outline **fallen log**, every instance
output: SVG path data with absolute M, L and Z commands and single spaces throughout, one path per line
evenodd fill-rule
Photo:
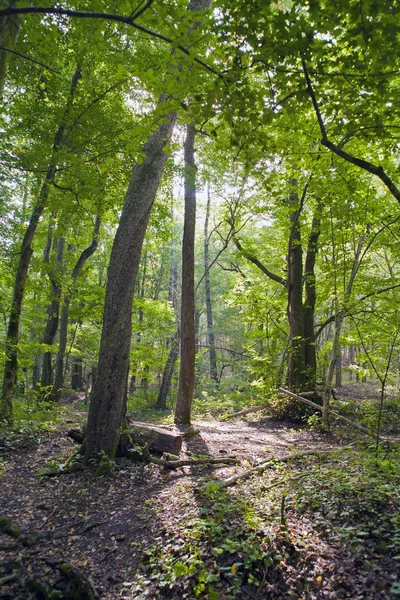
M 239 474 L 220 482 L 216 482 L 219 488 L 224 489 L 233 485 L 238 481 L 248 479 L 253 475 L 262 473 L 276 463 L 287 462 L 311 455 L 323 455 L 331 453 L 338 449 L 324 451 L 318 450 L 308 450 L 298 453 L 285 455 L 278 459 L 269 459 Z
M 367 435 L 374 438 L 376 437 L 375 434 L 370 431 L 366 428 L 345 417 L 341 415 L 335 411 L 328 409 L 329 414 L 331 414 L 337 418 L 338 418 Z M 323 407 L 311 401 L 285 389 L 279 387 L 278 391 L 301 402 L 313 407 L 317 410 L 321 412 L 323 411 Z M 388 441 L 390 441 L 388 438 L 381 436 L 381 439 Z
M 85 434 L 80 430 L 76 429 L 72 429 L 67 432 L 67 436 L 77 443 L 78 443 L 82 444 L 85 438 Z
M 174 469 L 185 466 L 196 466 L 219 465 L 227 465 L 236 464 L 239 460 L 235 457 L 215 458 L 209 457 L 211 458 L 190 459 L 172 460 L 159 459 L 151 456 L 148 460 L 153 463 L 168 469 Z
M 141 423 L 134 423 L 130 423 L 130 433 L 132 442 L 141 445 L 148 444 L 149 451 L 157 452 L 161 454 L 165 452 L 176 455 L 179 455 L 182 445 L 182 434 L 178 433 L 158 427 Z
M 130 437 L 133 444 L 137 444 L 141 446 L 147 444 L 150 451 L 156 452 L 162 454 L 165 452 L 170 454 L 179 455 L 182 445 L 182 434 L 162 428 L 143 423 L 134 422 L 130 424 Z M 76 442 L 82 444 L 85 439 L 85 432 L 77 429 L 72 429 L 68 431 L 67 435 Z

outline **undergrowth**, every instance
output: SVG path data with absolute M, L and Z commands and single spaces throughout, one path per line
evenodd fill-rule
M 377 455 L 373 447 L 337 451 L 326 460 L 310 457 L 277 469 L 284 485 L 270 490 L 271 472 L 257 477 L 249 483 L 242 483 L 227 491 L 222 491 L 212 479 L 196 496 L 197 514 L 190 510 L 182 517 L 180 531 L 171 531 L 155 540 L 155 544 L 144 553 L 141 571 L 134 581 L 132 589 L 137 598 L 153 597 L 174 598 L 187 597 L 216 598 L 268 597 L 269 592 L 286 597 L 294 593 L 313 598 L 329 575 L 313 571 L 309 558 L 316 539 L 321 539 L 334 553 L 356 557 L 360 576 L 372 568 L 379 571 L 382 557 L 395 562 L 400 559 L 400 516 L 399 511 L 400 451 L 383 448 Z M 294 570 L 303 574 L 292 590 L 287 573 Z M 390 593 L 397 595 L 400 585 L 393 580 Z M 376 591 L 372 590 L 363 597 L 375 598 Z M 338 584 L 346 588 L 346 581 L 338 578 Z

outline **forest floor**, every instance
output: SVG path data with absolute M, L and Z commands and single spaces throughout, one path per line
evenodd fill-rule
M 43 433 L 21 432 L 3 441 L 4 459 L 1 477 L 0 502 L 3 528 L 0 534 L 0 599 L 7 600 L 71 598 L 75 600 L 89 598 L 115 599 L 202 598 L 225 600 L 231 598 L 308 600 L 321 599 L 389 599 L 400 595 L 399 452 L 387 447 L 379 461 L 363 441 L 349 448 L 348 443 L 356 439 L 354 432 L 322 434 L 297 426 L 280 423 L 259 413 L 231 421 L 207 420 L 196 421 L 190 434 L 184 436 L 182 456 L 237 457 L 236 466 L 186 467 L 167 471 L 153 464 L 139 465 L 123 459 L 110 466 L 113 472 L 96 478 L 90 470 L 50 477 L 40 475 L 47 468 L 61 465 L 74 452 L 74 446 L 67 436 L 68 429 L 81 425 L 85 414 L 70 412 L 68 420 Z M 297 454 L 305 450 L 334 452 L 306 456 L 285 463 L 271 462 L 267 470 L 222 491 L 214 482 L 235 475 L 270 457 Z M 61 590 L 67 588 L 60 569 L 63 563 L 73 564 L 95 587 L 69 595 Z M 11 531 L 16 524 L 21 531 Z

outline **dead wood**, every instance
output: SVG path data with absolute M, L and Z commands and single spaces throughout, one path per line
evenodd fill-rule
M 76 442 L 82 444 L 85 438 L 85 434 L 80 430 L 76 429 L 72 429 L 67 432 L 67 436 Z
M 248 414 L 255 412 L 259 412 L 260 411 L 265 410 L 270 407 L 269 406 L 268 404 L 264 404 L 256 406 L 250 407 L 241 411 L 233 413 L 232 414 L 225 417 L 227 419 L 232 419 L 236 417 Z
M 143 446 L 147 443 L 150 451 L 156 452 L 162 454 L 165 452 L 178 455 L 181 449 L 182 443 L 182 434 L 144 423 L 135 422 L 130 424 L 130 439 L 133 444 L 137 444 Z M 85 440 L 85 432 L 77 429 L 72 429 L 68 431 L 67 435 L 76 442 L 82 444 Z
M 220 465 L 235 464 L 239 461 L 236 457 L 214 458 L 187 459 L 175 460 L 168 460 L 160 459 L 150 456 L 148 460 L 153 463 L 164 467 L 168 469 L 174 469 L 185 466 L 193 466 L 216 465 Z
M 338 418 L 367 435 L 374 438 L 377 436 L 367 429 L 358 424 L 351 420 L 328 408 L 328 412 L 337 418 Z M 323 407 L 313 402 L 283 388 L 279 388 L 278 391 L 310 406 L 311 406 L 322 413 Z M 386 441 L 391 441 L 389 438 L 381 436 L 381 440 L 382 439 Z
M 182 445 L 182 434 L 167 430 L 163 428 L 141 423 L 134 422 L 130 424 L 130 433 L 133 443 L 136 443 L 140 445 L 147 443 L 150 451 L 161 453 L 167 452 L 175 455 L 179 455 Z
M 325 451 L 317 450 L 308 450 L 298 453 L 285 455 L 278 459 L 269 459 L 259 464 L 258 465 L 239 474 L 217 483 L 219 488 L 224 489 L 233 485 L 237 482 L 243 480 L 250 478 L 253 474 L 261 474 L 269 468 L 275 463 L 286 462 L 311 455 L 323 455 L 332 453 L 337 448 Z

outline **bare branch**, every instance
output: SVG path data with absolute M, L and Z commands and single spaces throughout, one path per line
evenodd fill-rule
M 59 71 L 39 61 L 28 56 L 6 47 L 0 46 L 0 50 L 6 51 L 26 60 L 43 67 L 44 68 L 50 71 L 55 73 L 59 73 Z
M 255 265 L 266 275 L 271 279 L 276 282 L 282 285 L 286 286 L 287 283 L 285 279 L 277 275 L 272 272 L 264 265 L 259 261 L 259 259 L 245 250 L 235 236 L 231 236 L 236 246 L 241 253 L 247 260 Z

